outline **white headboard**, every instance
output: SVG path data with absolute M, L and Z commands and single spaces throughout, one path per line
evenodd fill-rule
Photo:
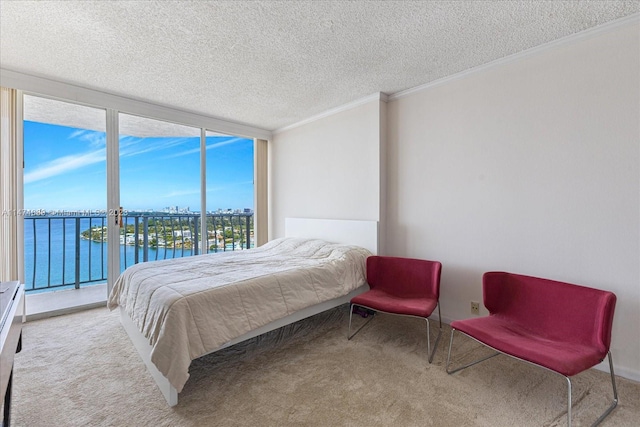
M 378 252 L 378 221 L 344 220 L 301 218 L 285 218 L 285 237 L 302 237 L 323 239 L 330 242 L 337 243 L 356 245 L 366 248 L 376 256 Z

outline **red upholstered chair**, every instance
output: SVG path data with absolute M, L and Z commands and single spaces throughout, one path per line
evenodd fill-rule
M 504 354 L 547 369 L 566 377 L 568 387 L 567 418 L 571 427 L 571 377 L 598 364 L 608 357 L 614 399 L 612 403 L 593 425 L 599 424 L 616 406 L 618 401 L 613 364 L 610 348 L 611 334 L 616 298 L 611 292 L 545 279 L 502 272 L 488 272 L 483 275 L 483 298 L 485 307 L 489 310 L 489 316 L 451 322 L 452 329 L 446 371 L 450 374 L 500 354 Z M 460 332 L 493 349 L 495 353 L 450 371 L 451 349 L 455 330 Z
M 441 271 L 441 262 L 396 257 L 371 256 L 367 258 L 366 273 L 370 290 L 351 299 L 348 340 L 356 335 L 373 317 L 372 316 L 357 330 L 351 335 L 351 326 L 354 307 L 361 307 L 378 312 L 415 317 L 426 320 L 427 330 L 427 348 L 429 364 L 431 362 L 441 336 L 442 325 L 440 317 L 439 294 Z M 431 347 L 431 336 L 428 318 L 438 306 L 439 330 L 432 352 Z

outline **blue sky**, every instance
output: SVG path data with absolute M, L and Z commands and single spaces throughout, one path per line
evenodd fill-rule
M 70 210 L 106 209 L 106 133 L 28 121 L 24 121 L 24 203 L 25 209 Z M 177 137 L 142 138 L 120 135 L 120 191 L 121 205 L 128 211 L 153 209 L 160 210 L 170 206 L 182 208 L 189 207 L 191 211 L 200 211 L 200 183 L 199 138 Z M 206 138 L 207 182 L 207 210 L 253 208 L 253 140 L 230 136 L 217 136 Z

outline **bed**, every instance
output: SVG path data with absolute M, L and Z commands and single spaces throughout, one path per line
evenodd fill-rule
M 115 282 L 107 304 L 111 310 L 119 308 L 121 323 L 168 403 L 171 407 L 178 403 L 178 395 L 189 377 L 188 370 L 192 360 L 348 302 L 354 296 L 367 290 L 365 271 L 365 257 L 378 252 L 378 230 L 376 221 L 365 221 L 286 218 L 285 223 L 285 237 L 251 250 L 213 254 L 139 264 L 129 267 Z

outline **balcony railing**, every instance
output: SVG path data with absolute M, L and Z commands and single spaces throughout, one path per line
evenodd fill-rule
M 82 285 L 106 282 L 107 267 L 107 217 L 90 215 L 92 216 L 25 216 L 25 274 L 26 291 L 32 291 L 67 288 L 78 288 Z M 241 213 L 207 214 L 206 233 L 201 232 L 200 214 L 182 214 L 140 213 L 124 215 L 119 240 L 121 270 L 141 262 L 197 255 L 205 252 L 203 248 L 208 248 L 208 252 L 233 251 L 252 248 L 254 244 L 252 213 Z

